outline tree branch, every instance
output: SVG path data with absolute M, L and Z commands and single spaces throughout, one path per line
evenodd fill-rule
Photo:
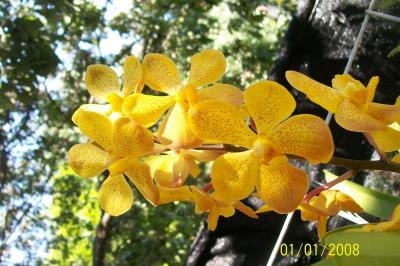
M 362 170 L 379 170 L 395 172 L 400 173 L 400 164 L 392 162 L 387 162 L 383 160 L 376 161 L 358 160 L 349 159 L 338 157 L 332 157 L 330 161 L 325 164 L 343 167 L 351 169 Z M 228 152 L 240 152 L 248 150 L 242 147 L 238 147 L 231 145 L 227 145 L 225 144 L 222 146 L 219 144 L 215 145 L 202 145 L 195 149 L 202 150 L 224 150 Z M 290 159 L 304 160 L 306 159 L 297 156 L 291 155 L 287 155 Z

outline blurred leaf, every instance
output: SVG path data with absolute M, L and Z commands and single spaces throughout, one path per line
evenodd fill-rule
M 352 229 L 359 229 L 363 225 L 353 225 L 340 228 L 329 232 L 323 239 L 321 245 L 331 249 L 325 259 L 313 265 L 316 266 L 323 266 L 338 265 L 345 266 L 388 265 L 398 265 L 400 258 L 399 248 L 400 248 L 400 231 L 382 232 L 374 232 L 352 231 Z M 335 254 L 335 256 L 329 256 L 329 254 Z
M 392 213 L 394 209 L 400 202 L 400 197 L 392 196 L 382 192 L 365 187 L 350 181 L 344 181 L 332 187 L 332 189 L 340 190 L 342 192 L 350 196 L 363 208 L 365 212 L 385 219 L 389 218 Z M 329 182 L 338 177 L 327 170 L 324 170 L 326 181 Z
M 395 47 L 395 48 L 391 50 L 387 56 L 388 58 L 392 58 L 399 53 L 400 53 L 400 43 L 399 45 Z
M 381 0 L 378 6 L 381 9 L 386 9 L 391 7 L 400 3 L 400 0 Z

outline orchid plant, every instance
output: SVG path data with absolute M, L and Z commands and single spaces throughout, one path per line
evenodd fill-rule
M 92 178 L 107 172 L 107 177 L 101 186 L 98 196 L 100 206 L 107 213 L 113 216 L 121 215 L 131 209 L 134 201 L 134 195 L 128 181 L 154 206 L 177 201 L 194 202 L 196 213 L 208 212 L 208 229 L 215 230 L 220 216 L 231 217 L 237 210 L 253 218 L 257 218 L 257 213 L 268 211 L 286 214 L 300 209 L 303 221 L 317 221 L 319 238 L 325 236 L 327 218 L 336 215 L 342 210 L 358 213 L 363 211 L 363 204 L 348 194 L 332 188 L 355 174 L 360 169 L 378 169 L 400 172 L 399 155 L 391 162 L 386 152 L 400 150 L 400 132 L 389 125 L 400 121 L 400 106 L 375 103 L 373 99 L 379 78 L 374 76 L 366 86 L 349 75 L 336 75 L 330 88 L 298 72 L 286 71 L 286 78 L 294 88 L 306 94 L 309 99 L 334 114 L 336 122 L 346 130 L 362 132 L 379 153 L 382 159 L 374 162 L 353 160 L 334 157 L 334 142 L 328 125 L 316 115 L 302 114 L 291 116 L 296 106 L 295 100 L 286 88 L 273 81 L 265 80 L 256 82 L 243 91 L 233 85 L 216 83 L 224 74 L 226 66 L 225 58 L 222 52 L 210 49 L 194 55 L 191 59 L 190 72 L 187 81 L 181 81 L 177 67 L 170 58 L 162 54 L 147 54 L 141 64 L 133 55 L 127 58 L 123 67 L 123 83 L 121 87 L 117 74 L 106 65 L 93 65 L 88 67 L 85 77 L 86 86 L 90 94 L 102 103 L 82 105 L 74 114 L 72 120 L 82 133 L 88 137 L 88 143 L 74 145 L 68 152 L 69 166 L 81 177 Z M 347 167 L 351 171 L 322 186 L 310 191 L 309 178 L 306 171 L 293 165 L 291 159 L 304 160 L 312 164 L 329 164 Z M 188 185 L 187 178 L 200 176 L 201 170 L 199 166 L 200 162 L 210 162 L 211 166 L 210 182 L 204 186 Z M 369 230 L 400 230 L 397 208 L 394 220 L 383 225 L 365 227 Z M 255 211 L 241 202 L 249 196 L 259 197 L 265 205 Z M 141 93 L 144 85 L 164 95 L 158 96 Z

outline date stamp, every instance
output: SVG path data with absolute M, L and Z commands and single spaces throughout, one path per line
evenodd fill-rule
M 360 245 L 357 243 L 335 243 L 337 244 L 329 243 L 331 244 L 302 243 L 298 246 L 292 243 L 290 244 L 282 243 L 280 246 L 280 255 L 284 257 L 287 256 L 298 256 L 302 254 L 306 256 L 319 256 L 323 255 L 330 256 L 360 256 Z

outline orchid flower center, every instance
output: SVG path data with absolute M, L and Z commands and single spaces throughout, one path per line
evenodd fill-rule
M 188 110 L 190 106 L 194 105 L 198 100 L 198 95 L 195 87 L 194 86 L 189 84 L 190 85 L 185 85 L 180 88 L 175 95 L 175 99 L 177 103 L 181 106 L 183 110 L 187 111 Z
M 356 84 L 352 82 L 347 82 L 344 86 L 336 87 L 336 88 L 341 96 L 349 99 L 357 104 L 363 104 L 366 102 L 367 94 L 367 88 L 358 84 Z
M 281 153 L 275 146 L 270 139 L 262 138 L 259 137 L 255 143 L 254 145 L 253 152 L 254 155 L 261 158 L 261 161 L 266 164 L 270 161 L 275 157 L 281 155 Z

